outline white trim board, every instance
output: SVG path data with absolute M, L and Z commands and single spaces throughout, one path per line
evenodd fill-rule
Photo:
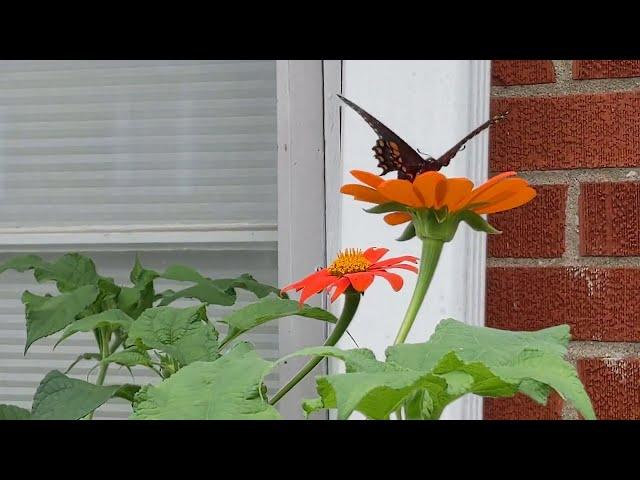
M 286 61 L 277 61 L 278 176 L 278 285 L 283 286 L 307 275 L 325 264 L 325 212 L 322 61 Z M 326 328 L 323 322 L 299 317 L 286 317 L 279 321 L 280 357 L 307 346 L 321 345 L 326 337 Z M 285 419 L 302 419 L 301 399 L 316 397 L 315 376 L 327 372 L 324 361 L 277 404 Z M 285 381 L 292 377 L 309 358 L 292 358 L 278 367 L 280 378 Z M 306 303 L 321 306 L 321 296 L 315 296 Z M 313 415 L 314 419 L 327 418 L 320 415 Z
M 342 62 L 341 88 L 344 95 L 370 112 L 414 146 L 435 156 L 444 152 L 469 131 L 489 117 L 489 61 L 348 61 Z M 404 227 L 388 227 L 380 216 L 367 214 L 362 211 L 365 204 L 338 193 L 339 184 L 356 182 L 348 172 L 353 169 L 376 171 L 376 163 L 371 152 L 376 136 L 366 123 L 353 111 L 344 106 L 341 113 L 340 161 L 327 165 L 327 207 L 339 232 L 327 232 L 329 255 L 340 249 L 351 247 L 383 246 L 391 250 L 390 255 L 419 255 L 419 241 L 395 242 Z M 484 302 L 486 243 L 485 235 L 472 231 L 462 224 L 454 241 L 447 244 L 430 290 L 407 342 L 424 342 L 442 318 L 452 317 L 474 325 L 484 325 Z M 384 349 L 392 343 L 415 284 L 415 276 L 405 274 L 405 286 L 401 292 L 395 294 L 385 282 L 377 282 L 367 291 L 356 319 L 349 330 L 360 346 L 371 348 L 379 358 L 384 358 Z M 466 176 L 478 183 L 484 181 L 487 175 L 487 133 L 471 141 L 443 172 L 449 176 Z M 468 396 L 449 406 L 444 412 L 443 419 L 480 419 L 482 412 L 481 398 Z M 325 93 L 325 111 L 332 112 L 340 100 Z M 354 348 L 353 342 L 348 337 L 339 342 L 342 348 Z M 339 371 L 341 364 L 330 361 L 330 371 Z M 341 306 L 335 305 L 331 309 L 338 312 Z M 334 135 L 328 140 L 337 142 Z

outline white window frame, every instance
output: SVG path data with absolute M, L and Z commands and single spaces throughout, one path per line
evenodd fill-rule
M 365 168 L 365 160 L 371 171 L 375 166 L 374 159 L 367 154 L 369 141 L 373 138 L 368 126 L 352 111 L 345 112 L 335 94 L 346 89 L 345 95 L 369 110 L 372 104 L 378 107 L 370 113 L 393 115 L 396 121 L 390 126 L 400 132 L 403 127 L 409 130 L 416 128 L 427 133 L 434 125 L 424 119 L 423 111 L 428 108 L 435 117 L 456 118 L 457 135 L 461 136 L 486 120 L 489 115 L 490 61 L 485 60 L 439 62 L 436 70 L 425 76 L 425 61 L 405 61 L 397 66 L 375 61 L 325 61 L 325 123 L 327 163 L 327 252 L 330 259 L 342 248 L 381 243 L 402 255 L 405 249 L 416 249 L 410 253 L 419 255 L 419 245 L 399 244 L 393 240 L 399 231 L 393 231 L 380 220 L 367 223 L 367 229 L 349 223 L 342 209 L 361 209 L 363 205 L 348 198 L 348 205 L 339 193 L 339 186 L 353 178 L 347 172 L 354 168 Z M 414 325 L 409 342 L 424 341 L 427 333 L 434 328 L 438 312 L 445 312 L 439 318 L 451 316 L 472 325 L 484 325 L 485 301 L 486 235 L 471 231 L 463 224 L 454 243 L 446 245 L 457 262 L 440 262 L 434 283 L 441 279 L 443 284 L 458 282 L 460 294 L 442 296 L 441 286 L 433 285 L 424 306 Z M 392 302 L 386 294 L 384 298 L 370 298 L 361 310 L 370 310 L 364 327 L 352 326 L 361 347 L 371 348 L 381 357 L 385 347 L 392 342 L 397 325 L 389 325 L 390 320 L 400 321 L 407 303 Z M 471 178 L 477 183 L 486 180 L 488 172 L 488 137 L 486 133 L 473 140 L 455 159 L 455 175 Z M 467 395 L 447 409 L 443 418 L 456 419 L 482 419 L 482 397 Z M 358 141 L 358 154 L 342 155 L 345 134 Z M 454 92 L 463 101 L 458 104 L 444 101 L 440 96 L 444 92 Z M 405 274 L 405 291 L 402 298 L 410 296 L 415 280 Z M 333 360 L 329 362 L 329 372 L 342 371 L 342 363 Z M 344 337 L 338 345 L 344 348 L 354 348 L 354 343 Z M 354 68 L 365 68 L 353 77 L 349 72 L 356 62 L 362 62 Z M 450 144 L 437 145 L 437 140 L 428 148 L 438 148 L 443 152 Z M 340 311 L 340 304 L 331 307 L 335 314 Z M 345 123 L 344 114 L 349 115 L 349 123 Z M 410 77 L 419 78 L 421 83 L 417 83 Z M 354 127 L 356 121 L 363 124 Z

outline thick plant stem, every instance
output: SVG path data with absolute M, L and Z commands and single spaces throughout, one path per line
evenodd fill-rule
M 357 310 L 360 300 L 361 294 L 350 289 L 345 295 L 345 301 L 342 313 L 331 334 L 324 343 L 323 346 L 333 346 L 339 341 L 351 322 Z M 298 383 L 325 357 L 322 356 L 315 356 L 285 385 L 277 392 L 269 402 L 273 406 Z
M 101 330 L 100 334 L 101 336 L 101 354 L 102 360 L 106 358 L 110 355 L 109 340 L 110 342 L 111 333 L 105 330 Z M 100 363 L 99 373 L 96 381 L 96 385 L 102 386 L 106 377 L 107 372 L 109 364 L 107 363 Z M 92 419 L 95 411 L 93 411 L 86 417 L 89 421 Z
M 399 344 L 404 343 L 409 333 L 424 299 L 436 269 L 444 243 L 443 241 L 430 238 L 422 239 L 423 244 L 420 262 L 418 279 L 408 308 L 395 340 L 394 344 Z

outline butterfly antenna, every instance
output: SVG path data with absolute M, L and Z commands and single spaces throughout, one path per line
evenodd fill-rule
M 420 151 L 420 149 L 417 149 L 417 152 L 429 158 L 433 158 L 430 154 L 423 152 Z

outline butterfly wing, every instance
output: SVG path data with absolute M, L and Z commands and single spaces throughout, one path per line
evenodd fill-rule
M 453 157 L 460 151 L 461 151 L 467 142 L 489 127 L 506 118 L 509 112 L 505 112 L 495 116 L 472 131 L 446 152 L 435 161 L 438 167 L 438 169 L 448 165 Z
M 396 134 L 391 130 L 370 114 L 354 103 L 340 95 L 337 95 L 340 99 L 360 115 L 365 120 L 378 136 L 378 140 L 373 148 L 375 158 L 379 161 L 378 166 L 383 169 L 381 176 L 393 171 L 398 171 L 398 178 L 413 180 L 418 173 L 425 170 L 428 162 L 423 159 L 419 154 Z

